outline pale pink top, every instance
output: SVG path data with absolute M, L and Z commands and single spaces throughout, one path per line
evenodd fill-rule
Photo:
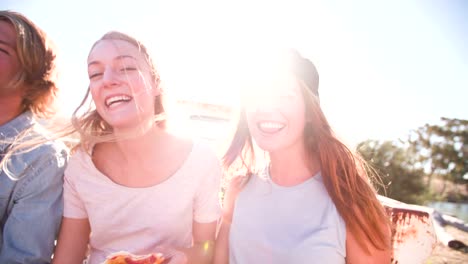
M 97 170 L 92 161 L 90 156 L 79 149 L 72 157 L 65 172 L 64 195 L 64 216 L 68 218 L 89 219 L 91 227 L 89 264 L 101 263 L 108 254 L 119 251 L 128 251 L 134 254 L 145 254 L 153 252 L 156 246 L 185 247 L 190 247 L 192 243 L 192 221 L 207 223 L 215 221 L 220 217 L 220 205 L 218 195 L 220 185 L 221 169 L 218 159 L 208 146 L 198 142 L 193 145 L 191 152 L 182 166 L 167 180 L 154 186 L 143 188 L 131 188 L 117 184 Z

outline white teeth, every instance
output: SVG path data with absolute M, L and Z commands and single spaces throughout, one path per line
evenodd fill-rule
M 105 103 L 107 107 L 108 107 L 113 104 L 119 102 L 126 102 L 132 99 L 131 98 L 131 97 L 123 95 L 118 95 L 120 96 L 113 96 L 107 99 L 106 99 Z
M 284 124 L 273 122 L 261 122 L 260 124 L 259 122 L 259 127 L 265 129 L 280 129 L 284 127 Z

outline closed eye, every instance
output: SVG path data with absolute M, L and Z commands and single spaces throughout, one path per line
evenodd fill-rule
M 100 72 L 96 72 L 98 73 L 94 73 L 89 75 L 89 79 L 92 79 L 102 75 L 102 73 Z
M 8 55 L 10 55 L 10 53 L 6 50 L 2 48 L 0 48 L 0 52 L 4 53 Z

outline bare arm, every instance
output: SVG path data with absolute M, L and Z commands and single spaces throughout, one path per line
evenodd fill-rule
M 186 255 L 187 259 L 187 263 L 192 264 L 190 263 L 202 264 L 207 263 L 212 263 L 213 257 L 214 248 L 214 244 L 217 222 L 205 223 L 198 223 L 194 221 L 193 224 L 193 235 L 194 245 L 190 248 L 180 250 Z
M 230 181 L 229 185 L 226 191 L 223 203 L 223 215 L 218 235 L 216 240 L 214 260 L 214 264 L 225 264 L 229 263 L 229 233 L 234 211 L 235 201 L 239 193 L 242 189 L 246 182 L 245 177 L 239 176 L 234 178 Z
M 214 264 L 228 264 L 229 262 L 229 239 L 230 225 L 230 221 L 223 218 L 220 227 L 216 241 L 215 247 Z
M 62 263 L 77 264 L 81 264 L 84 260 L 89 240 L 90 231 L 90 227 L 88 219 L 76 219 L 63 217 L 58 240 L 57 245 L 52 263 L 58 264 Z

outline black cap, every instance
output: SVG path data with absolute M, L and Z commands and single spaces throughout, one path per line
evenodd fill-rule
M 296 77 L 303 81 L 307 86 L 312 93 L 319 97 L 319 90 L 318 92 L 319 84 L 319 75 L 317 70 L 314 64 L 309 59 L 302 57 L 298 51 L 294 49 L 291 49 L 291 62 L 292 70 Z

